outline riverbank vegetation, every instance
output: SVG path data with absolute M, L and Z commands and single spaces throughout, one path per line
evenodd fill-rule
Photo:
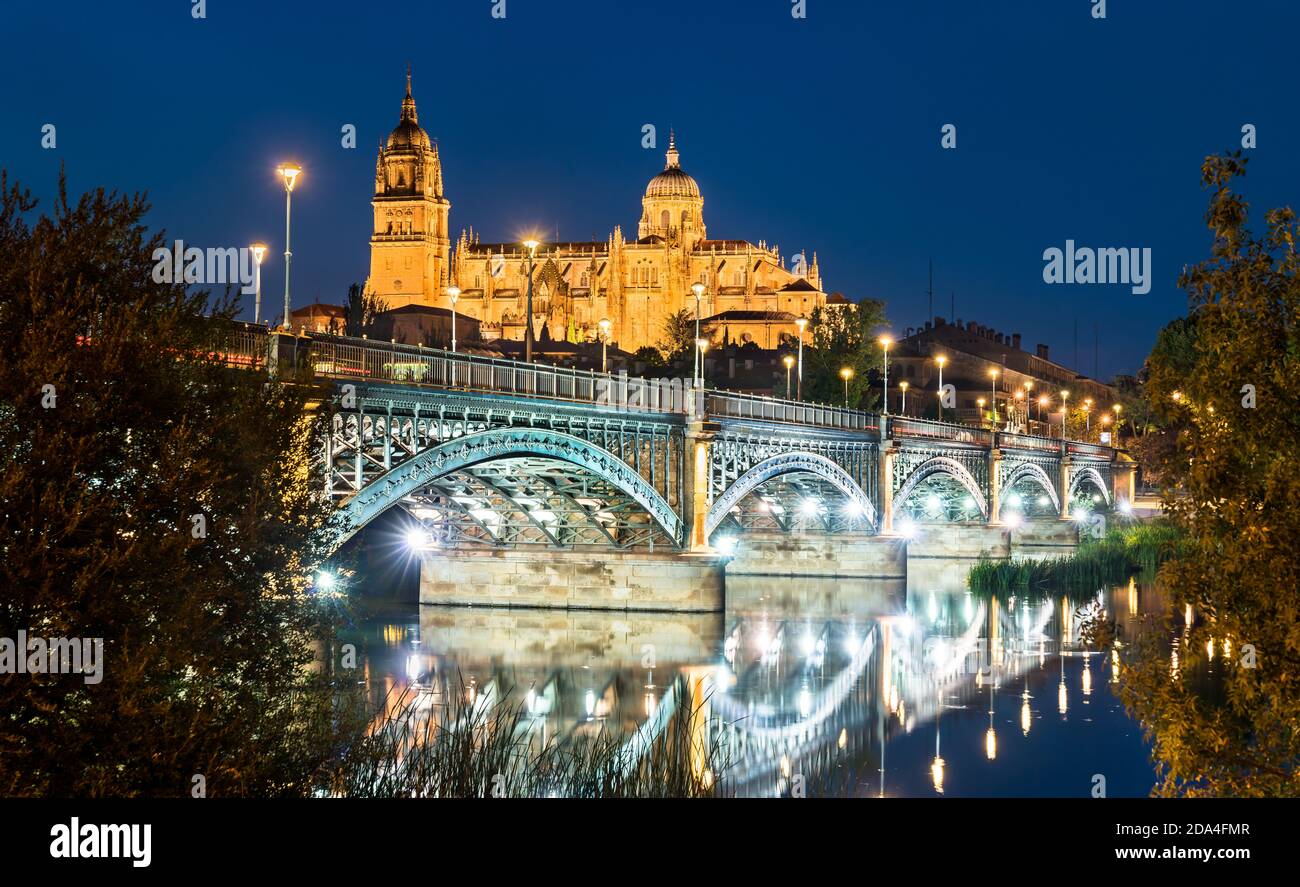
M 1040 559 L 980 560 L 968 574 L 968 584 L 972 591 L 985 594 L 1045 590 L 1091 592 L 1105 585 L 1123 582 L 1135 573 L 1151 573 L 1157 566 L 1173 557 L 1179 546 L 1182 533 L 1169 521 L 1153 521 L 1110 530 L 1101 540 L 1086 540 L 1072 555 Z

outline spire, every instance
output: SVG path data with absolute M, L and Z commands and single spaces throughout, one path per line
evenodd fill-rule
M 411 67 L 408 62 L 406 78 L 406 92 L 402 104 L 402 109 L 401 118 L 402 122 L 418 123 L 418 119 L 415 102 L 412 95 L 411 76 Z
M 675 146 L 675 132 L 670 128 L 670 141 L 666 156 L 666 169 L 680 168 L 679 153 Z

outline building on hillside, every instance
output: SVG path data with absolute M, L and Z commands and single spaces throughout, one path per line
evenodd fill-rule
M 309 305 L 291 310 L 291 329 L 296 332 L 325 333 L 342 334 L 345 323 L 345 311 L 343 306 L 314 302 Z
M 394 340 L 400 344 L 414 344 L 443 349 L 450 348 L 452 343 L 452 313 L 451 309 L 412 304 L 380 312 L 374 323 L 374 337 L 382 339 Z M 455 318 L 457 344 L 476 343 L 481 340 L 479 321 L 458 311 Z
M 999 427 L 1006 427 L 1009 419 L 1014 430 L 1050 431 L 1051 423 L 1060 428 L 1061 391 L 1068 391 L 1071 410 L 1090 400 L 1099 416 L 1117 401 L 1116 389 L 1050 360 L 1048 345 L 1038 344 L 1032 353 L 1022 349 L 1020 333 L 1006 334 L 972 321 L 950 324 L 940 316 L 919 329 L 908 329 L 905 337 L 891 347 L 889 373 L 889 412 L 903 412 L 903 382 L 907 382 L 907 415 L 936 417 L 940 357 L 944 359 L 943 382 L 956 388 L 956 409 L 944 411 L 944 419 L 973 423 L 990 422 L 995 408 Z M 1049 401 L 1041 406 L 1039 402 L 1045 396 Z
M 584 342 L 597 339 L 600 320 L 610 320 L 610 340 L 628 352 L 662 341 L 666 317 L 683 310 L 695 315 L 694 282 L 705 284 L 699 314 L 712 317 L 730 311 L 774 312 L 806 317 L 826 302 L 817 256 L 792 255 L 789 266 L 777 247 L 741 239 L 710 239 L 705 225 L 703 196 L 696 180 L 683 169 L 674 136 L 670 135 L 664 168 L 645 186 L 636 238 L 630 240 L 617 225 L 605 240 L 541 244 L 532 257 L 534 339 L 545 323 L 555 339 Z M 529 254 L 521 243 L 483 241 L 472 228 L 463 230 L 453 248 L 449 235 L 450 202 L 446 195 L 438 147 L 419 123 L 409 75 L 399 123 L 379 149 L 375 171 L 370 272 L 366 287 L 393 308 L 415 305 L 450 308 L 448 286 L 460 289 L 458 310 L 481 321 L 482 336 L 524 340 Z

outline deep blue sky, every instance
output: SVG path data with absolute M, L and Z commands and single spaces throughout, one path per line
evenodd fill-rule
M 924 320 L 927 261 L 935 263 L 936 312 L 946 313 L 954 290 L 957 315 L 1050 344 L 1056 358 L 1073 363 L 1073 323 L 1079 315 L 1079 370 L 1092 374 L 1093 319 L 1101 320 L 1100 375 L 1136 370 L 1160 325 L 1186 309 L 1175 283 L 1179 269 L 1207 252 L 1198 166 L 1206 153 L 1238 146 L 1243 123 L 1259 127 L 1246 192 L 1257 210 L 1296 200 L 1300 135 L 1291 58 L 1300 15 L 1293 0 L 1108 0 L 1108 19 L 1092 20 L 1089 0 L 807 1 L 807 19 L 792 19 L 789 0 L 508 0 L 505 21 L 490 17 L 491 0 L 387 3 L 207 1 L 207 20 L 193 20 L 188 1 L 82 2 L 12 4 L 2 12 L 6 51 L 0 58 L 0 162 L 42 198 L 53 196 L 60 161 L 77 191 L 99 185 L 150 193 L 153 223 L 198 246 L 238 246 L 260 238 L 283 251 L 283 196 L 272 170 L 280 158 L 298 158 L 307 170 L 295 198 L 294 303 L 341 300 L 349 283 L 365 280 L 376 143 L 397 123 L 406 61 L 412 62 L 421 122 L 440 142 L 453 231 L 472 224 L 487 240 L 511 238 L 533 226 L 568 239 L 604 238 L 616 223 L 634 236 L 644 183 L 661 168 L 668 126 L 677 130 L 683 165 L 701 183 L 710 235 L 817 250 L 828 289 L 884 299 L 897 332 Z M 1145 297 L 1121 287 L 1044 285 L 1042 251 L 1069 238 L 1090 246 L 1148 246 L 1154 250 L 1155 284 Z M 264 272 L 268 299 L 282 289 L 283 260 L 275 254 Z M 941 151 L 938 132 L 945 122 L 958 125 L 958 149 Z M 639 147 L 644 122 L 660 127 L 659 148 Z M 57 124 L 58 150 L 40 149 L 40 128 Z M 356 150 L 339 146 L 345 122 L 359 130 Z

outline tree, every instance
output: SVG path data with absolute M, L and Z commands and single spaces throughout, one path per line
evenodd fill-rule
M 693 359 L 691 354 L 696 347 L 695 318 L 691 312 L 684 309 L 668 315 L 664 322 L 664 336 L 658 346 L 667 364 Z
M 883 365 L 883 351 L 877 340 L 876 330 L 887 324 L 882 301 L 866 299 L 859 303 L 839 308 L 818 307 L 812 312 L 804 353 L 803 395 L 806 401 L 834 404 L 844 404 L 844 383 L 840 373 L 845 366 L 853 370 L 849 383 L 849 402 L 853 407 L 873 410 L 879 402 L 879 390 L 872 382 L 873 376 Z
M 1288 207 L 1266 213 L 1267 232 L 1259 238 L 1247 229 L 1248 205 L 1231 187 L 1247 165 L 1239 153 L 1205 159 L 1202 184 L 1212 192 L 1206 220 L 1214 238 L 1211 258 L 1183 272 L 1179 282 L 1189 293 L 1188 320 L 1165 329 L 1148 362 L 1147 395 L 1168 440 L 1159 465 L 1167 481 L 1164 506 L 1187 536 L 1187 550 L 1161 568 L 1159 579 L 1170 591 L 1176 614 L 1188 607 L 1193 619 L 1176 637 L 1177 662 L 1171 661 L 1167 634 L 1160 641 L 1135 645 L 1124 658 L 1120 693 L 1152 737 L 1162 779 L 1160 793 L 1235 796 L 1296 795 L 1300 787 L 1300 571 L 1300 419 L 1294 387 L 1300 376 L 1300 263 L 1295 215 Z M 1202 691 L 1205 682 L 1215 686 L 1213 695 Z
M 354 283 L 349 287 L 347 299 L 344 309 L 344 325 L 345 335 L 356 337 L 375 335 L 377 322 L 381 314 L 389 309 L 387 303 L 371 291 L 363 291 L 358 284 Z
M 321 558 L 330 509 L 306 471 L 325 418 L 304 415 L 310 392 L 270 382 L 264 373 L 226 368 L 219 357 L 238 303 L 151 277 L 165 240 L 144 230 L 145 200 L 97 190 L 70 203 L 63 181 L 51 215 L 28 222 L 36 203 L 0 173 L 0 450 L 7 454 L 0 482 L 0 637 L 78 638 L 102 640 L 102 681 L 89 684 L 83 675 L 5 673 L 0 679 L 0 793 L 11 795 L 190 795 L 202 781 L 207 794 L 300 794 L 309 791 L 316 768 L 332 756 L 331 694 L 305 671 L 317 625 L 308 596 L 308 567 Z

